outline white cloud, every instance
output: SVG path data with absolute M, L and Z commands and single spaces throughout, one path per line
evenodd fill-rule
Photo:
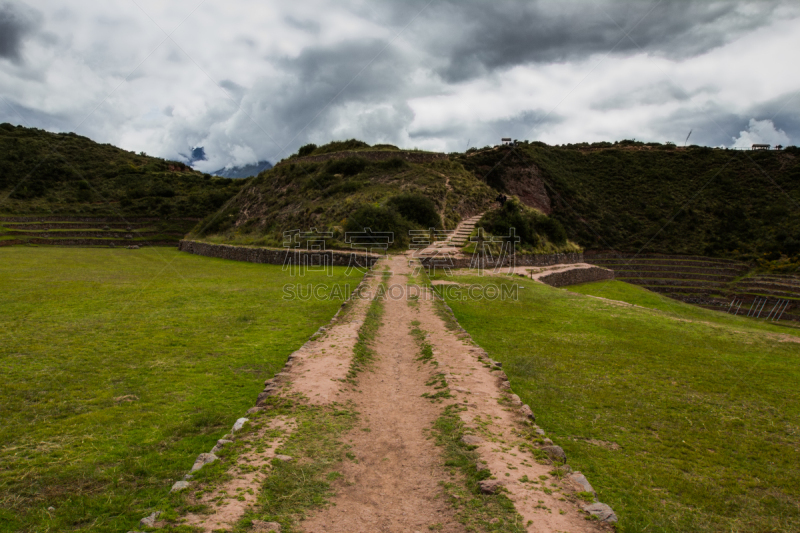
M 776 128 L 771 120 L 757 120 L 753 118 L 749 122 L 747 130 L 741 131 L 738 138 L 733 138 L 733 148 L 750 148 L 752 144 L 769 144 L 773 146 L 778 145 L 786 146 L 791 144 L 790 139 L 784 131 Z
M 800 70 L 785 67 L 790 51 L 800 49 L 800 7 L 792 3 L 752 2 L 717 19 L 706 12 L 727 9 L 726 4 L 693 4 L 705 18 L 698 26 L 674 7 L 652 14 L 655 32 L 640 24 L 632 44 L 600 8 L 581 10 L 580 4 L 508 3 L 492 10 L 477 4 L 440 2 L 420 12 L 428 1 L 396 3 L 254 0 L 231 0 L 226 3 L 154 0 L 65 3 L 54 0 L 30 0 L 29 6 L 41 14 L 40 33 L 24 40 L 17 62 L 0 58 L 0 120 L 58 131 L 68 130 L 135 151 L 174 159 L 196 146 L 204 146 L 208 159 L 197 164 L 204 171 L 266 159 L 276 162 L 307 142 L 323 143 L 336 138 L 359 137 L 369 142 L 451 151 L 497 143 L 501 136 L 558 143 L 623 139 L 681 142 L 692 128 L 692 142 L 711 145 L 728 144 L 749 118 L 775 115 L 786 138 L 800 136 L 800 124 L 787 113 L 797 103 L 761 109 L 800 90 Z M 579 43 L 569 25 L 551 52 L 526 57 L 526 39 L 537 30 L 520 23 L 513 40 L 495 32 L 485 44 L 464 41 L 483 34 L 484 22 L 470 15 L 476 12 L 488 20 L 497 11 L 509 19 L 526 6 L 573 18 L 580 27 L 602 26 L 591 46 Z M 445 78 L 441 73 L 456 60 L 458 77 Z M 765 128 L 749 126 L 747 135 L 767 135 Z M 627 11 L 610 1 L 612 15 Z M 682 36 L 678 47 L 669 31 Z M 463 17 L 472 17 L 469 27 L 462 26 Z M 620 39 L 625 40 L 616 51 L 610 47 Z

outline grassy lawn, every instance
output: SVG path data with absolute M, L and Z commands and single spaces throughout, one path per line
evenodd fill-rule
M 464 329 L 503 366 L 516 393 L 535 410 L 537 421 L 566 452 L 572 467 L 585 473 L 603 501 L 610 504 L 620 517 L 620 532 L 734 531 L 739 532 L 800 531 L 800 344 L 786 341 L 795 330 L 768 325 L 649 296 L 642 289 L 617 282 L 605 285 L 602 296 L 620 299 L 626 290 L 633 302 L 653 309 L 621 305 L 516 278 L 514 282 L 524 287 L 517 301 L 447 299 Z M 497 284 L 497 278 L 458 277 L 460 283 Z
M 300 282 L 349 283 L 352 289 L 359 280 L 345 278 L 344 269 L 335 269 L 332 279 L 310 272 L 303 278 L 291 278 L 277 266 L 249 264 L 199 257 L 164 248 L 143 250 L 9 247 L 0 249 L 0 478 L 0 531 L 128 531 L 165 498 L 172 483 L 187 473 L 198 453 L 207 451 L 253 403 L 265 380 L 281 368 L 287 356 L 333 315 L 342 301 L 283 301 L 282 284 Z
M 784 320 L 779 324 L 764 320 L 768 311 L 764 311 L 760 320 L 749 319 L 743 322 L 743 315 L 746 316 L 749 306 L 740 307 L 738 316 L 718 311 L 706 309 L 679 301 L 636 285 L 614 280 L 609 280 L 569 286 L 567 290 L 577 293 L 621 301 L 644 307 L 663 311 L 673 316 L 713 322 L 737 327 L 742 324 L 746 324 L 751 328 L 780 333 L 791 333 L 800 334 L 800 328 L 796 322 Z M 774 304 L 776 297 L 771 297 Z

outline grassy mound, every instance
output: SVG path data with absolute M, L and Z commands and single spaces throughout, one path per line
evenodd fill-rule
M 334 236 L 327 242 L 330 247 L 350 247 L 345 242 L 345 231 L 362 231 L 366 226 L 375 231 L 393 231 L 395 235 L 395 248 L 402 247 L 408 242 L 408 229 L 442 227 L 453 229 L 462 219 L 484 211 L 490 207 L 496 192 L 476 178 L 459 164 L 447 160 L 413 163 L 398 158 L 378 161 L 353 156 L 319 162 L 284 163 L 262 173 L 248 184 L 224 209 L 199 224 L 194 236 L 216 242 L 282 246 L 283 232 L 296 229 L 306 231 L 314 228 L 319 232 L 329 232 Z

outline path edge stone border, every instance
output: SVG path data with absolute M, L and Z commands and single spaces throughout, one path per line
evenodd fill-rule
M 278 372 L 271 378 L 265 381 L 265 387 L 256 399 L 256 405 L 248 410 L 244 415 L 250 415 L 262 411 L 264 407 L 257 405 L 266 398 L 277 394 L 288 380 L 288 372 L 291 368 L 296 354 L 332 326 L 337 323 L 342 312 L 353 299 L 353 296 L 359 295 L 364 286 L 376 275 L 370 270 L 364 275 L 359 283 L 327 324 L 322 326 L 299 348 L 290 354 L 282 370 Z M 200 469 L 206 464 L 216 461 L 218 458 L 215 453 L 235 440 L 235 433 L 241 430 L 250 419 L 241 416 L 235 422 L 230 432 L 217 441 L 209 453 L 204 452 L 199 454 L 189 473 L 172 485 L 170 492 L 177 492 L 190 488 L 193 473 Z M 142 519 L 141 525 L 151 527 L 149 521 L 154 521 L 157 516 L 161 514 L 161 510 L 157 510 Z
M 497 375 L 498 387 L 513 406 L 517 408 L 517 412 L 534 430 L 536 434 L 544 438 L 546 445 L 540 448 L 544 451 L 553 459 L 563 460 L 562 465 L 554 465 L 555 469 L 562 470 L 571 483 L 588 486 L 591 490 L 585 492 L 593 493 L 595 501 L 591 503 L 587 502 L 580 506 L 583 511 L 604 523 L 616 523 L 618 518 L 610 506 L 599 501 L 595 492 L 584 475 L 578 471 L 573 472 L 567 461 L 567 457 L 562 448 L 545 437 L 546 432 L 535 423 L 535 414 L 529 405 L 523 404 L 519 396 L 513 393 L 510 382 L 502 369 L 502 363 L 491 359 L 488 354 L 471 336 L 459 323 L 452 309 L 442 297 L 433 289 L 433 298 L 440 301 L 449 317 L 457 327 L 456 335 L 460 339 L 473 345 L 478 350 L 472 350 L 472 353 L 476 353 L 479 360 L 494 367 L 499 371 Z

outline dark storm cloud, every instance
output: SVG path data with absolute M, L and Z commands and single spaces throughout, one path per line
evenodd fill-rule
M 492 71 L 530 63 L 549 63 L 579 60 L 598 53 L 629 54 L 643 52 L 674 58 L 685 58 L 711 50 L 771 21 L 775 9 L 782 3 L 775 1 L 765 1 L 750 5 L 745 15 L 740 2 L 715 3 L 703 1 L 679 1 L 650 0 L 637 2 L 496 2 L 444 3 L 433 7 L 424 30 L 429 36 L 417 35 L 430 43 L 430 49 L 439 51 L 445 62 L 437 71 L 447 82 L 456 82 L 478 77 Z
M 39 13 L 23 6 L 3 1 L 0 5 L 0 57 L 16 61 L 20 61 L 23 41 L 38 27 L 41 17 Z
M 288 81 L 275 89 L 270 98 L 270 106 L 279 124 L 283 125 L 290 139 L 301 132 L 308 125 L 312 126 L 312 131 L 323 125 L 330 114 L 334 113 L 342 106 L 352 102 L 363 104 L 391 101 L 401 96 L 407 84 L 405 77 L 408 69 L 407 62 L 382 40 L 357 40 L 321 47 L 316 46 L 304 49 L 298 57 L 284 60 L 282 66 Z

